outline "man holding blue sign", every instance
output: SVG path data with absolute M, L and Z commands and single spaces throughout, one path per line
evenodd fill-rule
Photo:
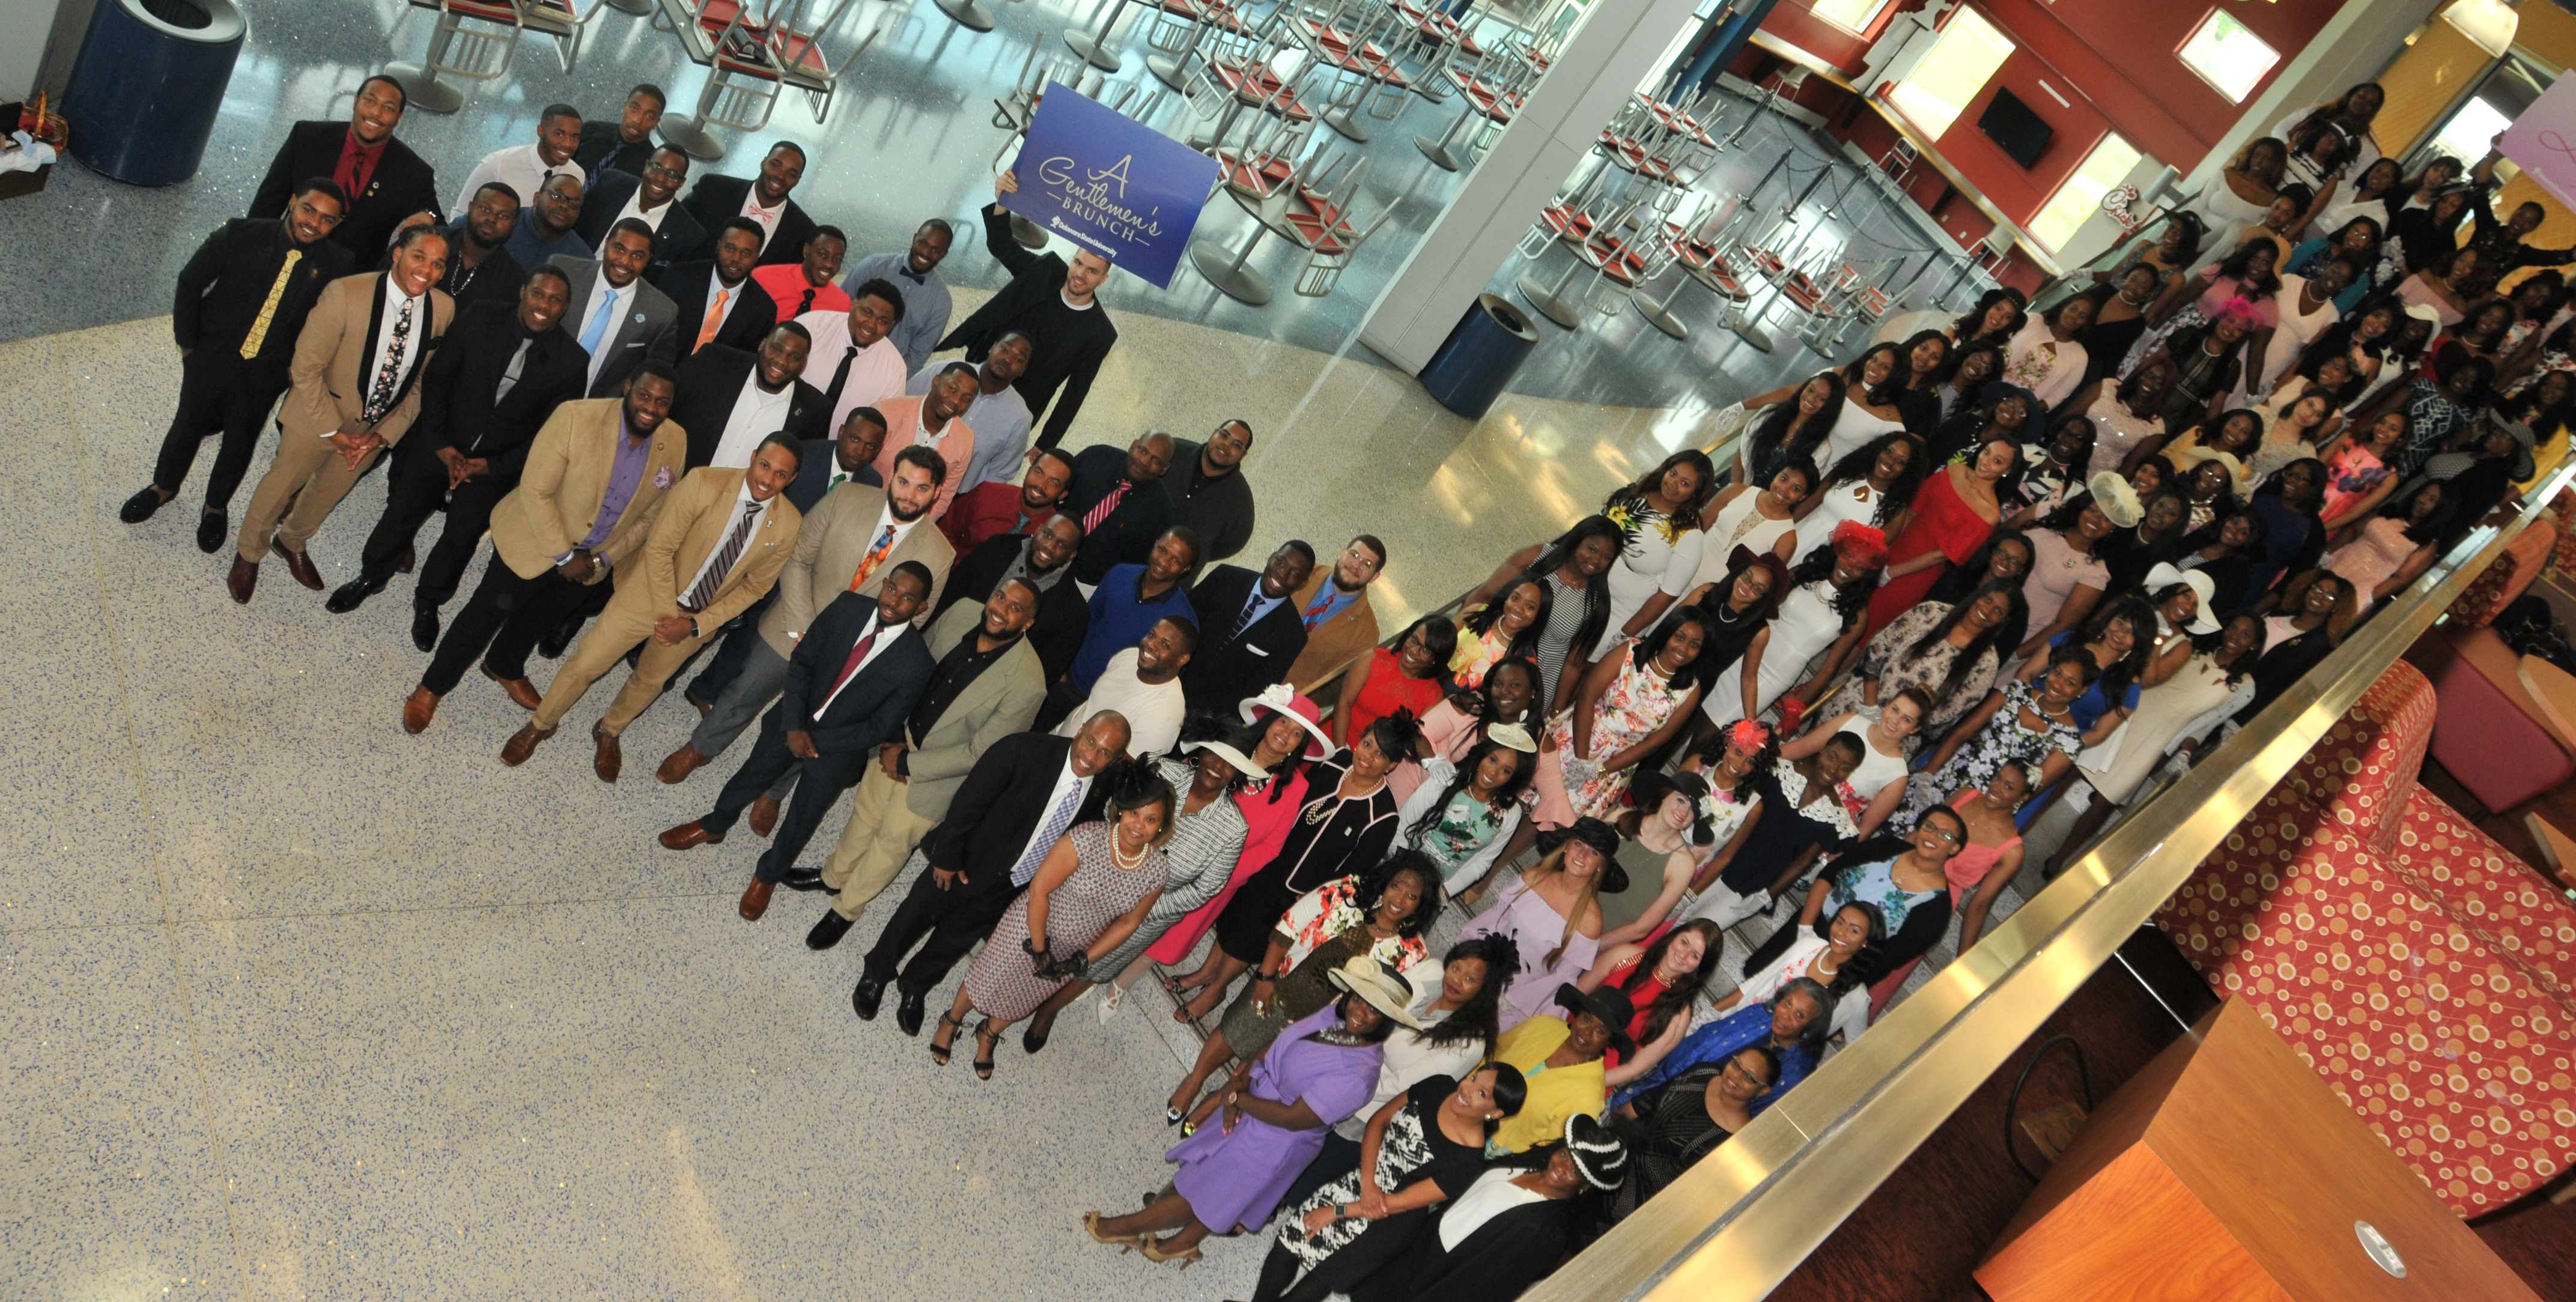
M 1094 293 L 1110 274 L 1109 260 L 1092 250 L 1077 250 L 1070 264 L 1056 254 L 1036 254 L 1021 246 L 1012 233 L 1010 213 L 997 198 L 1017 192 L 1016 174 L 1007 171 L 996 180 L 997 201 L 982 212 L 988 250 L 1013 276 L 1013 280 L 937 344 L 937 352 L 965 346 L 969 362 L 981 362 L 999 338 L 1014 331 L 1028 337 L 1034 345 L 1031 361 L 1013 385 L 1033 413 L 1045 409 L 1061 388 L 1061 400 L 1049 414 L 1035 446 L 1050 449 L 1062 441 L 1118 334 Z

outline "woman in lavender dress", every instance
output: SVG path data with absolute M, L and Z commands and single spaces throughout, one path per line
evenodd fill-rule
M 1083 1226 L 1097 1241 L 1137 1247 L 1150 1261 L 1197 1261 L 1200 1242 L 1210 1234 L 1257 1229 L 1266 1223 L 1292 1181 L 1320 1150 L 1330 1127 L 1356 1112 L 1374 1094 L 1384 1041 L 1397 1025 L 1416 1026 L 1401 982 L 1365 956 L 1333 974 L 1333 982 L 1351 993 L 1283 1030 L 1264 1054 L 1200 1104 L 1191 1120 L 1197 1126 L 1222 1108 L 1219 1124 L 1205 1125 L 1166 1154 L 1179 1165 L 1171 1186 L 1136 1214 L 1104 1218 L 1097 1211 L 1084 1214 Z

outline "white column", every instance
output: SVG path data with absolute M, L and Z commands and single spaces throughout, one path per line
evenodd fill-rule
M 1411 373 L 1420 370 L 1511 254 L 1546 202 L 1589 152 L 1597 136 L 1638 87 L 1662 69 L 1661 57 L 1677 31 L 1691 22 L 1696 0 L 1596 0 L 1587 16 L 1565 41 L 1547 75 L 1535 86 L 1523 111 L 1500 136 L 1371 306 L 1359 329 L 1361 342 Z

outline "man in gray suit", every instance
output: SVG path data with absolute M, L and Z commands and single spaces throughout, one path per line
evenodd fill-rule
M 1003 579 L 982 606 L 957 602 L 930 627 L 927 645 L 938 663 L 926 693 L 915 706 L 899 739 L 886 745 L 857 788 L 852 815 L 817 884 L 836 898 L 809 933 L 806 944 L 817 950 L 832 948 L 845 935 L 869 900 L 882 891 L 925 836 L 946 814 L 951 800 L 978 758 L 999 739 L 1026 729 L 1046 697 L 1043 671 L 1024 634 L 1035 618 L 1040 594 L 1025 578 Z
M 570 307 L 562 322 L 590 356 L 587 396 L 595 398 L 620 395 L 627 379 L 648 359 L 671 363 L 678 357 L 677 307 L 664 292 L 641 279 L 652 255 L 654 232 L 640 220 L 628 218 L 613 225 L 596 261 L 557 255 L 548 261 L 566 273 L 570 284 Z
M 875 595 L 886 576 L 905 561 L 918 561 L 932 574 L 931 601 L 953 565 L 954 550 L 927 516 L 947 469 L 929 448 L 907 448 L 895 458 L 893 482 L 881 490 L 846 482 L 824 497 L 798 534 L 797 545 L 778 578 L 777 597 L 756 627 L 759 641 L 686 743 L 663 761 L 656 774 L 663 783 L 678 783 L 726 749 L 783 688 L 791 655 L 817 613 L 845 592 Z M 749 819 L 756 834 L 766 835 L 774 823 L 783 791 L 775 788 L 752 806 Z

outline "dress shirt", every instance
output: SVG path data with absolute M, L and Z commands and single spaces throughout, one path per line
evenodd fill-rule
M 376 387 L 379 372 L 402 314 L 406 299 L 399 291 L 395 278 L 388 274 L 382 277 L 383 309 L 373 339 L 373 346 L 366 356 L 366 370 L 358 379 L 358 399 L 363 407 Z M 419 367 L 430 335 L 430 305 L 424 296 L 410 299 L 411 324 L 404 341 L 396 392 Z M 336 431 L 325 430 L 321 437 L 330 438 Z
M 1230 637 L 1236 628 L 1248 629 L 1269 614 L 1271 610 L 1284 603 L 1291 594 L 1283 593 L 1277 597 L 1265 596 L 1261 582 L 1257 581 L 1252 585 L 1250 596 L 1245 607 L 1237 612 L 1234 624 L 1222 630 L 1202 630 L 1202 635 L 1223 638 Z
M 501 148 L 485 156 L 467 178 L 454 203 L 449 216 L 451 220 L 462 220 L 476 193 L 486 184 L 497 181 L 510 187 L 517 194 L 523 209 L 532 207 L 544 182 L 554 175 L 567 175 L 584 180 L 584 170 L 570 159 L 550 168 L 542 161 L 536 143 Z
M 852 302 L 841 288 L 828 282 L 816 287 L 807 281 L 801 263 L 787 263 L 759 266 L 751 273 L 776 303 L 778 321 L 792 321 L 807 313 L 828 313 L 846 316 Z
M 709 464 L 721 468 L 748 468 L 759 444 L 771 434 L 780 432 L 795 391 L 793 380 L 774 394 L 761 388 L 759 367 L 756 363 L 745 380 Z
M 979 649 L 983 633 L 980 623 L 939 662 L 924 692 L 906 722 L 906 735 L 911 746 L 917 747 L 927 737 L 959 695 L 985 671 L 1021 640 L 1016 634 L 989 651 Z M 908 768 L 901 757 L 897 767 L 908 775 Z
M 1177 582 L 1162 597 L 1149 599 L 1143 595 L 1144 566 L 1130 563 L 1113 567 L 1088 597 L 1090 616 L 1083 646 L 1070 668 L 1069 678 L 1074 687 L 1088 692 L 1116 654 L 1133 651 L 1136 644 L 1155 624 L 1170 616 L 1197 622 L 1195 608 L 1189 604 L 1184 584 Z
M 641 207 L 643 191 L 640 184 L 616 217 L 609 223 L 598 247 L 583 255 L 587 259 L 603 258 L 605 245 L 617 222 L 631 218 L 639 220 L 656 233 L 663 220 L 676 204 L 676 200 L 667 200 L 657 208 L 649 211 Z
M 747 477 L 722 528 L 715 534 L 716 542 L 698 571 L 674 588 L 675 597 L 683 600 L 705 579 L 723 553 L 724 542 L 740 524 L 747 510 L 766 509 L 767 504 L 757 503 L 752 498 Z M 732 569 L 753 558 L 754 549 L 748 540 L 733 559 Z
M 834 686 L 824 699 L 816 705 L 808 722 L 820 720 L 833 701 L 861 672 L 898 642 L 905 629 L 899 628 L 889 633 L 882 627 L 876 614 L 872 612 L 867 623 L 853 642 L 853 646 L 872 635 L 876 639 L 856 666 Z M 840 671 L 840 666 L 836 665 L 831 668 L 836 673 Z
M 862 552 L 863 561 L 867 551 L 873 550 L 876 540 L 892 529 L 892 536 L 887 545 L 887 558 L 881 561 L 869 577 L 881 577 L 890 571 L 888 563 L 894 550 L 900 549 L 911 532 L 926 521 L 927 515 L 917 517 L 910 521 L 899 521 L 894 518 L 889 504 L 880 509 L 880 514 L 867 535 L 867 545 Z M 853 591 L 863 582 L 854 577 Z
M 652 439 L 635 437 L 622 418 L 610 480 L 594 522 L 576 548 L 596 551 L 613 531 L 642 482 L 644 471 L 648 463 Z M 570 559 L 571 552 L 556 558 L 558 564 Z
M 750 219 L 760 225 L 764 232 L 762 251 L 766 252 L 768 239 L 774 235 L 791 199 L 783 198 L 775 208 L 761 208 L 758 199 L 759 189 L 756 183 L 746 188 L 743 206 L 737 215 Z
M 721 334 L 750 283 L 748 276 L 741 284 L 730 286 L 725 284 L 719 272 L 710 270 L 707 292 L 702 301 L 702 306 L 716 311 L 717 334 Z M 703 314 L 697 322 L 679 322 L 678 326 L 687 332 L 687 338 L 693 344 L 705 324 Z
M 935 269 L 917 276 L 910 269 L 908 251 L 872 255 L 853 266 L 841 281 L 841 289 L 851 294 L 868 279 L 882 279 L 894 285 L 903 298 L 904 316 L 887 335 L 902 355 L 908 369 L 920 370 L 935 349 L 936 343 L 946 332 L 954 301 L 949 287 Z
M 352 130 L 347 133 L 332 177 L 348 197 L 364 195 L 367 186 L 390 138 L 372 147 L 362 147 Z
M 1033 850 L 1051 850 L 1051 846 L 1040 846 L 1038 839 L 1046 833 L 1053 812 L 1063 806 L 1069 798 L 1077 810 L 1086 798 L 1092 779 L 1078 776 L 1073 772 L 1069 750 L 1067 758 L 1040 811 L 1039 819 L 1028 840 L 1012 861 L 1015 868 L 1027 859 Z
M 1358 599 L 1365 588 L 1344 593 L 1335 581 L 1328 577 L 1318 590 L 1316 598 L 1308 603 L 1301 613 L 1302 622 L 1311 631 L 1336 616 Z
M 618 337 L 620 318 L 634 301 L 640 278 L 621 288 L 610 285 L 604 266 L 594 280 L 593 289 L 578 311 L 565 319 L 565 327 L 589 353 L 586 375 L 587 382 L 595 382 L 601 365 L 613 350 L 608 346 Z M 604 308 L 608 314 L 595 340 L 590 334 L 591 323 Z
M 1017 388 L 1006 385 L 997 393 L 980 392 L 961 418 L 975 434 L 974 452 L 955 491 L 962 495 L 986 483 L 1007 481 L 1017 485 L 1034 419 Z M 906 386 L 907 395 L 925 396 L 945 363 L 918 368 Z
M 1110 660 L 1107 667 L 1096 679 L 1085 702 L 1076 708 L 1055 731 L 1057 736 L 1074 737 L 1091 716 L 1103 710 L 1117 710 L 1132 728 L 1128 754 L 1140 756 L 1165 752 L 1177 741 L 1186 706 L 1183 690 L 1177 676 L 1162 684 L 1144 684 L 1137 675 L 1138 650 L 1132 645 Z
M 825 426 L 827 433 L 837 437 L 850 410 L 859 406 L 875 406 L 886 399 L 902 395 L 907 375 L 901 356 L 891 343 L 882 339 L 850 358 L 847 376 Z M 794 319 L 808 331 L 811 341 L 808 365 L 802 379 L 819 391 L 828 393 L 835 373 L 851 345 L 846 310 L 838 313 L 815 312 Z

